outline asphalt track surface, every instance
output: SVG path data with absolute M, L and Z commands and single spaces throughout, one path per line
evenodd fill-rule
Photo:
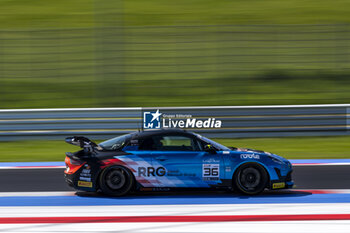
M 64 182 L 63 175 L 64 168 L 47 169 L 43 168 L 37 169 L 30 169 L 0 169 L 0 192 L 24 192 L 57 191 L 73 191 L 73 189 Z M 317 166 L 294 166 L 293 179 L 297 189 L 350 189 L 350 165 L 335 165 L 331 166 L 327 165 L 319 165 Z

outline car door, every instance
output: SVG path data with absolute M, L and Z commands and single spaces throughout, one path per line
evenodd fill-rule
M 138 146 L 139 142 L 136 138 L 130 141 L 130 145 L 126 146 L 123 150 L 129 154 L 122 156 L 118 156 L 118 159 L 122 160 L 125 164 L 132 172 L 137 182 L 144 187 L 157 187 L 157 181 L 156 177 L 148 175 L 152 172 L 153 167 L 152 164 L 152 156 L 150 148 L 143 148 Z
M 223 162 L 218 154 L 214 154 L 204 151 L 200 143 L 194 138 L 188 136 L 178 135 L 163 135 L 161 136 L 154 136 L 153 140 L 155 147 L 152 151 L 152 164 L 155 169 L 155 176 L 158 176 L 159 186 L 162 187 L 207 187 L 221 183 L 220 178 L 222 174 Z M 161 169 L 165 173 L 158 174 L 156 170 Z

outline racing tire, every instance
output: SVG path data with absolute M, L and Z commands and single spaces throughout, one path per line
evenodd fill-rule
M 233 185 L 234 189 L 243 194 L 250 195 L 256 195 L 262 192 L 266 188 L 268 181 L 268 175 L 264 167 L 263 168 L 260 164 L 254 163 L 245 163 L 238 168 L 234 175 L 233 180 Z
M 103 170 L 100 176 L 99 181 L 101 191 L 105 194 L 111 196 L 122 196 L 127 194 L 133 187 L 135 182 L 132 173 L 126 168 L 122 166 L 113 166 Z

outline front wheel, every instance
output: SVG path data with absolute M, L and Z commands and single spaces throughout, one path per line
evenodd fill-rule
M 264 168 L 260 165 L 256 163 L 246 163 L 239 167 L 236 172 L 233 178 L 233 182 L 234 188 L 238 190 L 241 193 L 251 195 L 256 195 L 262 192 L 265 188 L 268 181 L 268 177 L 267 173 Z
M 132 188 L 134 184 L 134 180 L 132 174 L 128 169 L 121 166 L 115 166 L 107 168 L 102 172 L 99 181 L 102 192 L 108 195 L 115 196 L 122 196 L 128 193 Z

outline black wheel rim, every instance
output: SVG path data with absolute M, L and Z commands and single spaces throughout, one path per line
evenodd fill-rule
M 125 171 L 124 171 L 120 169 L 114 169 L 107 173 L 106 178 L 106 183 L 109 188 L 113 190 L 117 190 L 122 188 L 125 184 L 126 182 L 126 178 Z
M 253 167 L 249 167 L 242 170 L 239 175 L 239 179 L 238 180 L 241 187 L 248 191 L 254 191 L 258 189 L 260 185 L 261 181 L 261 175 L 258 169 L 257 169 Z

